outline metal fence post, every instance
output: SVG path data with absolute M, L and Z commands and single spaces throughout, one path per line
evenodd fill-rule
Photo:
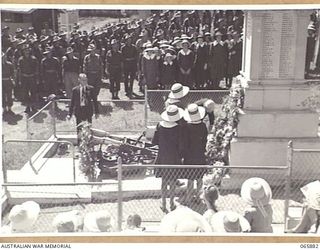
M 56 105 L 56 100 L 52 100 L 51 103 L 50 107 L 51 111 L 50 113 L 51 113 L 52 122 L 53 128 L 53 134 L 55 138 L 57 138 L 56 133 L 56 119 L 55 115 L 56 117 L 55 113 L 56 107 L 55 109 Z
M 147 95 L 148 91 L 146 84 L 145 86 L 145 98 L 144 113 L 145 125 L 145 129 L 147 129 L 148 123 L 148 98 L 147 100 L 148 94 Z
M 293 142 L 291 141 L 289 141 L 287 151 L 287 168 L 288 166 L 287 173 L 286 182 L 285 187 L 286 185 L 285 192 L 285 198 L 286 196 L 285 202 L 284 221 L 284 230 L 287 230 L 288 217 L 289 209 L 289 204 L 291 196 L 291 183 L 292 167 L 293 149 Z
M 120 232 L 122 229 L 122 221 L 123 209 L 122 205 L 123 200 L 122 187 L 122 160 L 120 156 L 118 159 L 118 222 L 118 231 Z

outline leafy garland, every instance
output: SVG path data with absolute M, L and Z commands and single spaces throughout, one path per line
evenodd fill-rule
M 240 83 L 240 78 L 237 78 L 237 83 L 230 89 L 230 93 L 224 100 L 222 106 L 222 113 L 216 120 L 212 132 L 211 138 L 208 140 L 206 153 L 208 164 L 218 166 L 229 166 L 229 152 L 231 140 L 237 135 L 237 128 L 239 121 L 239 113 L 243 113 L 242 109 L 244 102 L 244 89 Z M 220 168 L 215 168 L 204 177 L 203 181 L 205 186 L 209 185 L 213 185 L 220 186 L 223 177 L 227 174 L 229 170 Z
M 303 107 L 309 108 L 310 109 L 316 112 L 320 113 L 320 87 L 319 82 L 315 82 L 317 83 L 312 84 L 310 89 L 312 94 L 308 97 L 301 103 Z
M 97 181 L 98 177 L 100 173 L 100 169 L 98 168 L 96 159 L 95 154 L 94 145 L 91 143 L 92 135 L 90 128 L 91 128 L 91 124 L 87 122 L 83 122 L 78 125 L 79 126 L 80 126 L 79 136 L 80 142 L 79 146 L 80 156 L 80 161 L 79 168 L 82 173 L 87 177 L 89 182 L 93 181 Z

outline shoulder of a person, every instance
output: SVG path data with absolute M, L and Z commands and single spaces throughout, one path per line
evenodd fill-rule
M 258 209 L 256 207 L 250 206 L 248 206 L 246 207 L 244 212 L 246 213 L 244 214 L 252 214 L 257 213 Z

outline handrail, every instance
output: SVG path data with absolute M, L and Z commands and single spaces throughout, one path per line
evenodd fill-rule
M 189 93 L 230 93 L 230 90 L 190 90 Z M 147 92 L 170 92 L 170 90 L 164 90 L 154 89 L 156 90 L 152 89 L 154 90 L 147 90 Z
M 32 120 L 37 116 L 44 110 L 54 102 L 52 101 L 49 102 L 40 109 L 34 114 L 30 117 L 26 120 L 28 121 L 31 121 Z
M 99 103 L 104 102 L 143 102 L 145 101 L 144 98 L 142 99 L 126 99 L 120 100 L 122 99 L 118 100 L 120 99 L 106 99 L 98 100 L 98 102 L 101 102 Z M 56 99 L 58 100 L 53 100 L 56 102 L 71 102 L 71 99 Z
M 75 161 L 75 151 L 74 146 L 70 141 L 62 140 L 31 140 L 13 139 L 9 139 L 4 142 L 4 145 L 7 145 L 7 143 L 45 143 L 64 143 L 70 145 L 72 148 L 72 155 L 73 173 L 73 177 L 74 183 L 76 182 L 76 178 Z M 29 161 L 31 165 L 32 167 L 31 157 L 28 161 Z M 34 159 L 35 160 L 37 160 L 39 156 Z M 6 170 L 4 167 L 3 165 L 3 169 Z M 5 150 L 4 152 L 6 152 L 6 147 Z M 5 175 L 6 177 L 6 172 Z M 5 180 L 6 182 L 6 179 Z
M 117 183 L 117 181 L 112 182 L 114 183 L 106 182 L 86 182 L 68 183 L 70 182 L 64 183 L 32 183 L 34 182 L 26 183 L 20 183 L 12 182 L 4 183 L 1 185 L 6 187 L 25 186 L 92 186 L 111 185 L 116 185 Z
M 308 153 L 308 152 L 312 153 L 313 152 L 320 152 L 320 149 L 292 149 L 294 153 L 295 152 L 304 152 Z

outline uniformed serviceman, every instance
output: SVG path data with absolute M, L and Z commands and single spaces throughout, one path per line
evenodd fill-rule
M 130 35 L 126 35 L 125 38 L 125 44 L 122 48 L 121 50 L 123 58 L 123 69 L 124 79 L 125 89 L 126 95 L 130 98 L 132 97 L 134 80 L 136 76 L 137 70 L 137 61 L 138 57 L 137 48 L 132 43 L 132 38 Z
M 106 55 L 106 74 L 109 75 L 110 83 L 110 91 L 112 95 L 112 99 L 119 99 L 118 94 L 120 90 L 120 84 L 122 73 L 122 69 L 123 57 L 121 52 L 119 49 L 119 44 L 117 40 L 113 39 L 111 42 L 111 50 L 108 51 Z
M 52 55 L 52 49 L 53 48 L 49 47 L 42 53 L 46 56 L 42 60 L 40 66 L 40 70 L 42 82 L 43 92 L 44 96 L 48 96 L 51 94 L 58 94 L 59 84 L 60 82 L 61 84 L 61 65 L 58 59 Z
M 37 89 L 39 70 L 39 66 L 38 61 L 35 57 L 31 55 L 30 47 L 26 44 L 23 48 L 22 50 L 23 52 L 23 56 L 19 58 L 18 65 L 18 72 L 22 90 L 23 98 L 24 103 L 26 104 L 26 108 L 25 112 L 28 113 L 31 111 L 35 111 L 36 109 L 35 105 L 37 100 Z
M 84 57 L 83 71 L 87 76 L 88 80 L 88 84 L 94 87 L 94 91 L 93 91 L 96 96 L 96 98 L 99 94 L 102 76 L 102 64 L 101 60 L 100 55 L 96 54 L 95 51 L 96 48 L 94 44 L 89 44 L 87 51 L 90 53 Z
M 6 54 L 2 52 L 2 100 L 3 112 L 6 113 L 4 112 L 12 113 L 11 106 L 12 108 L 13 102 L 12 94 L 14 83 L 13 81 L 14 77 L 14 68 L 13 64 L 9 61 L 7 59 Z

